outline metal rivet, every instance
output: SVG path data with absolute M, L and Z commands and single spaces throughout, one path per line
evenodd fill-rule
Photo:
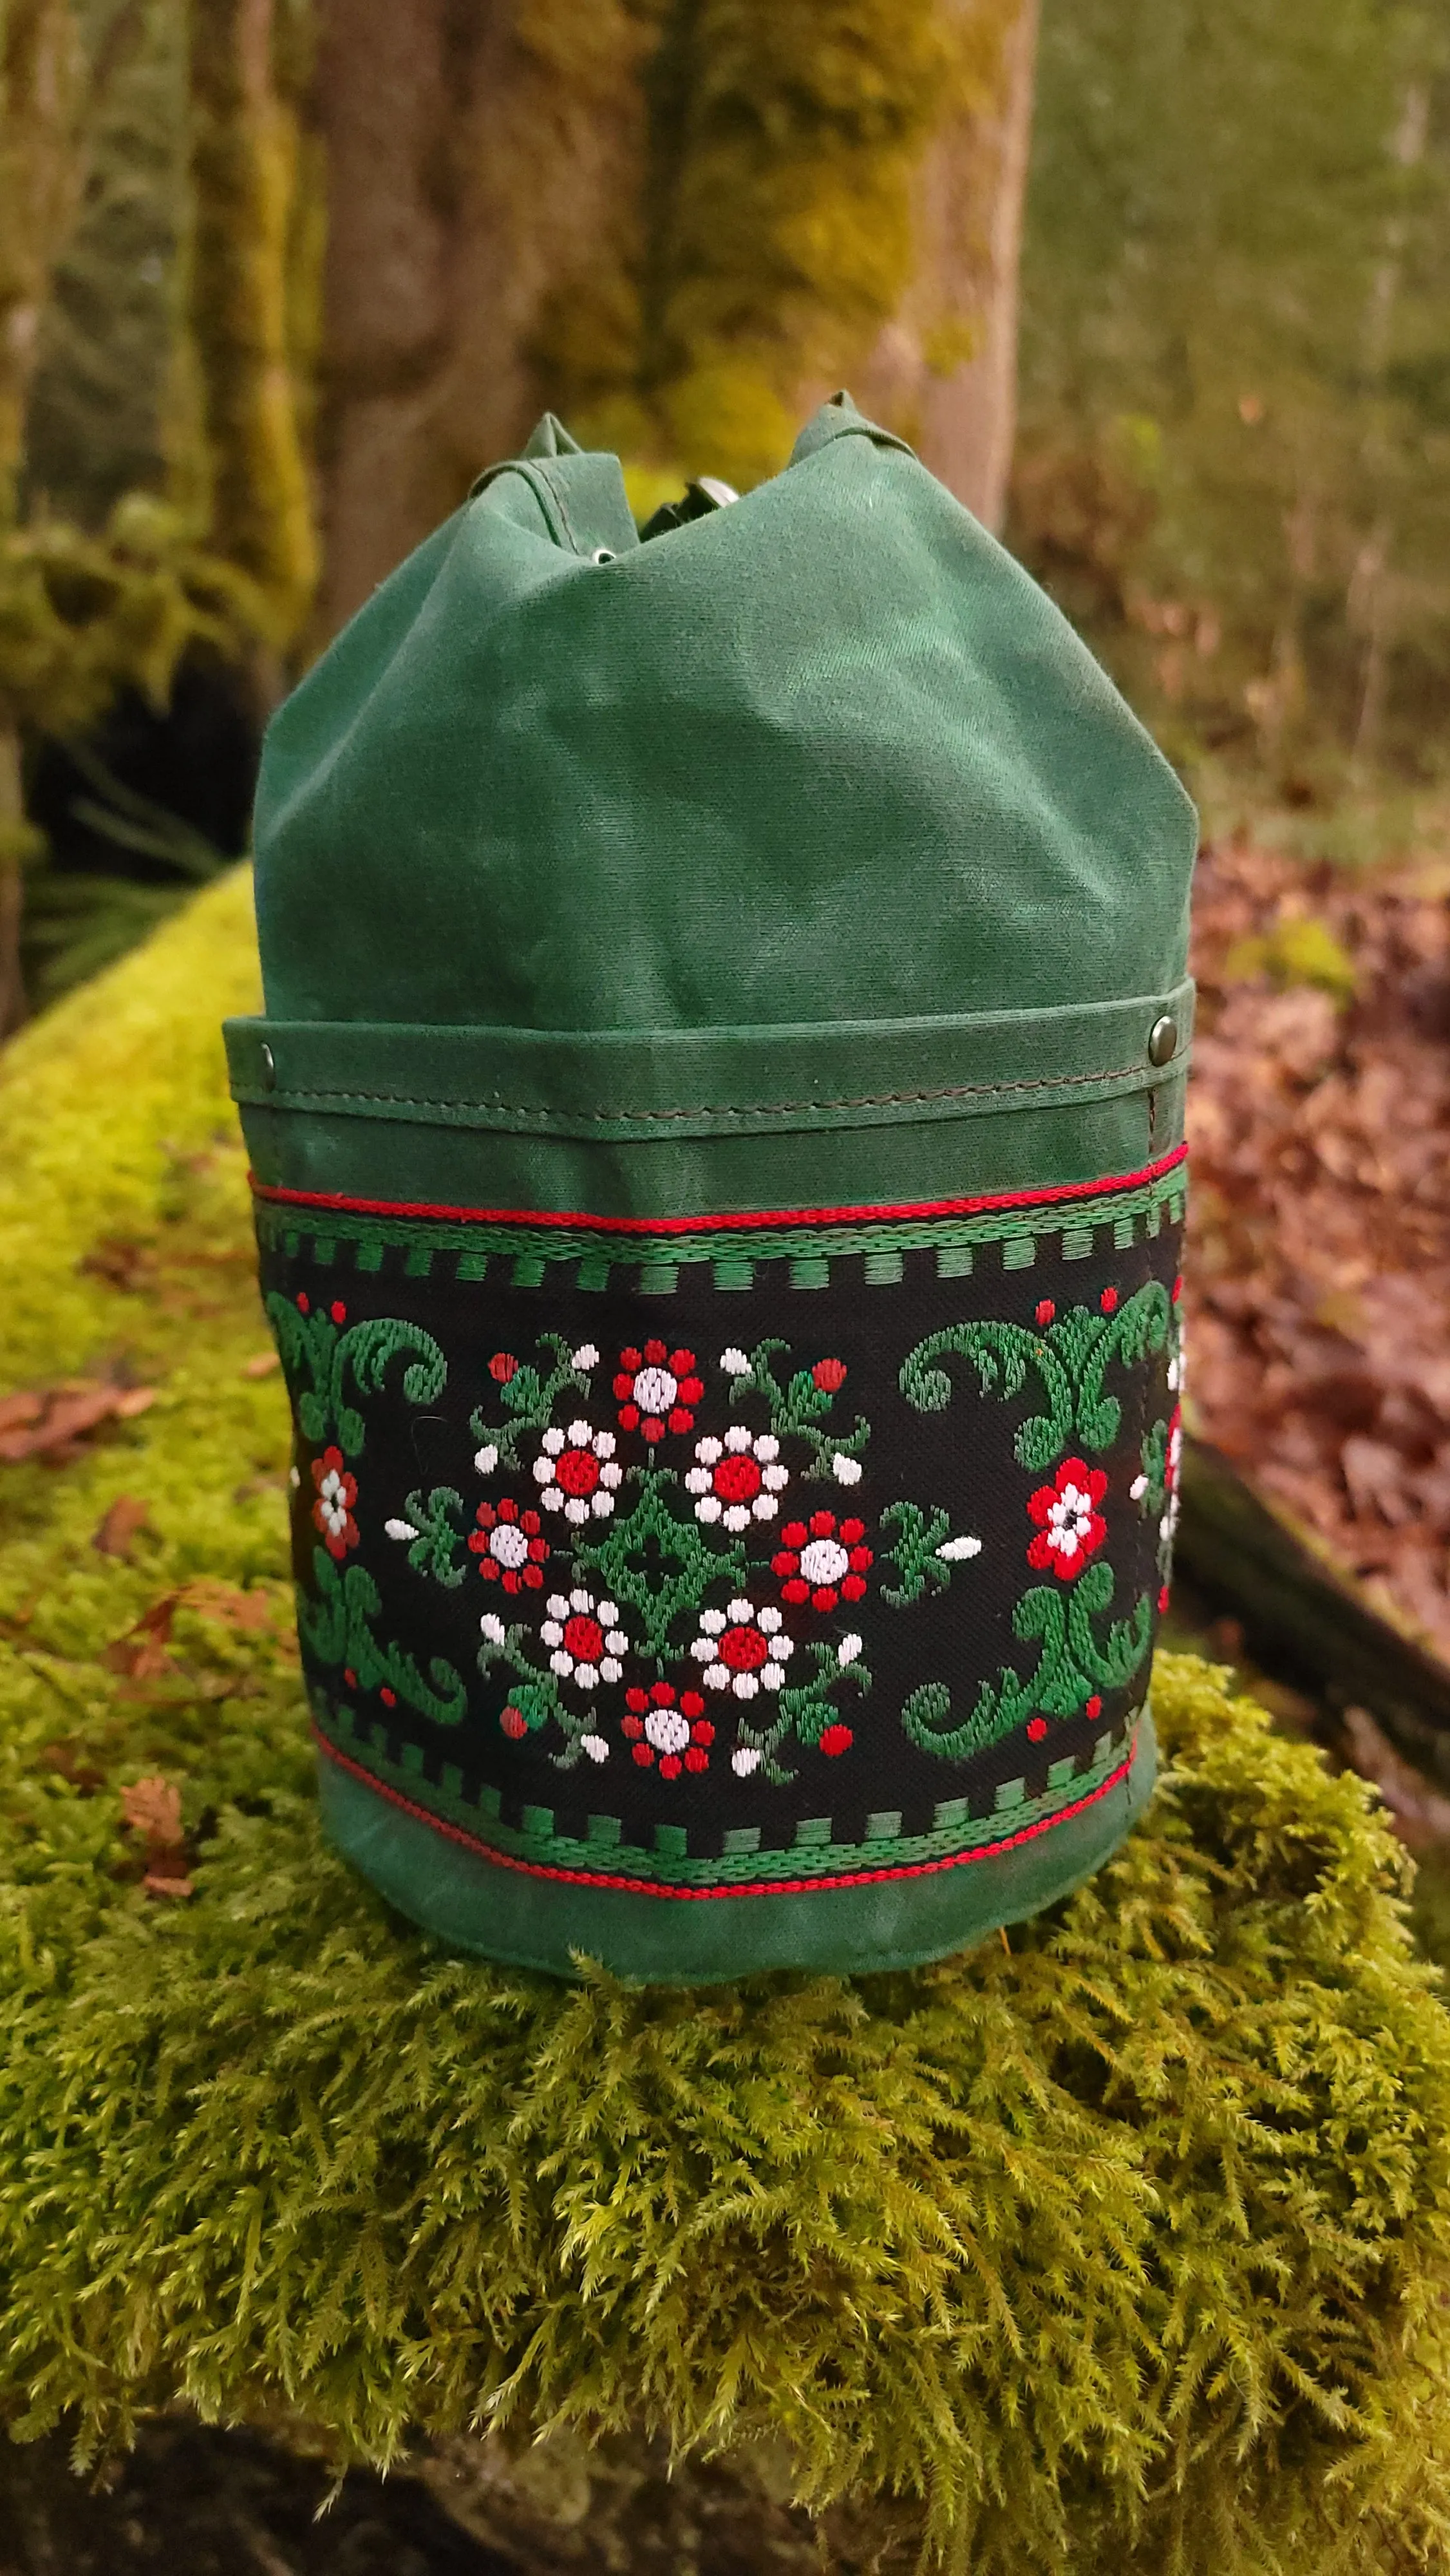
M 616 558 L 615 551 L 602 546 L 595 549 L 590 556 L 590 561 L 597 566 L 612 563 Z
M 260 1049 L 260 1074 L 262 1087 L 270 1091 L 275 1088 L 277 1077 L 273 1052 L 269 1045 L 263 1043 Z
M 1178 1024 L 1171 1015 L 1164 1015 L 1154 1023 L 1148 1037 L 1147 1052 L 1150 1063 L 1155 1067 L 1162 1067 L 1171 1062 L 1177 1051 L 1179 1035 Z

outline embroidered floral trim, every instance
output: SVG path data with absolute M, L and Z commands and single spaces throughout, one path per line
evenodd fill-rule
M 753 1434 L 743 1425 L 731 1425 L 722 1439 L 707 1436 L 695 1445 L 696 1466 L 684 1478 L 686 1490 L 697 1497 L 694 1506 L 696 1520 L 709 1524 L 720 1523 L 730 1531 L 745 1531 L 753 1521 L 773 1519 L 779 1508 L 779 1497 L 789 1484 L 789 1472 L 780 1462 L 780 1443 L 772 1433 Z
M 668 1780 L 707 1770 L 716 1730 L 705 1714 L 705 1702 L 697 1691 L 684 1690 L 677 1695 L 673 1685 L 658 1681 L 647 1690 L 632 1688 L 625 1693 L 626 1713 L 622 1722 L 622 1733 L 631 1742 L 634 1762 L 645 1769 L 658 1761 L 660 1776 Z
M 1182 1441 L 1180 1404 L 1148 1401 L 1144 1365 L 1162 1354 L 1153 1390 L 1182 1391 L 1176 1300 L 1141 1267 L 1123 1282 L 1098 1275 L 1084 1300 L 1010 1292 L 1030 1324 L 973 1313 L 917 1340 L 887 1383 L 892 1399 L 925 1416 L 970 1400 L 980 1438 L 988 1410 L 1011 1409 L 992 1441 L 1011 1455 L 989 1471 L 1021 1517 L 996 1512 L 978 1528 L 924 1496 L 883 1499 L 871 1463 L 881 1383 L 872 1345 L 842 1334 L 814 1350 L 769 1334 L 727 1345 L 702 1369 L 697 1337 L 598 1343 L 558 1331 L 527 1334 L 505 1300 L 508 1339 L 454 1361 L 471 1381 L 425 1436 L 464 1486 L 380 1487 L 390 1513 L 375 1524 L 407 1559 L 394 1576 L 454 1591 L 474 1568 L 497 1604 L 477 1618 L 477 1669 L 491 1686 L 480 1717 L 499 1738 L 566 1772 L 579 1765 L 673 1782 L 789 1784 L 811 1764 L 842 1762 L 870 1798 L 894 1737 L 917 1756 L 959 1765 L 1018 1732 L 1035 1747 L 1071 1718 L 1070 1750 L 1140 1681 L 1171 1549 Z M 374 1636 L 380 1596 L 363 1566 L 337 1571 L 361 1543 L 355 1469 L 373 1400 L 433 1407 L 449 1374 L 440 1344 L 407 1319 L 353 1320 L 346 1300 L 269 1298 L 297 1411 L 304 1519 L 320 1540 L 303 1621 L 309 1653 L 342 1673 L 345 1690 L 386 1714 L 407 1707 L 450 1727 L 468 1712 L 468 1687 L 441 1658 L 425 1666 Z M 894 1619 L 957 1584 L 987 1590 L 986 1616 L 1025 1649 L 957 1695 L 946 1682 L 897 1679 L 900 1658 L 875 1651 Z M 892 1678 L 872 1727 L 870 1764 L 855 1769 L 873 1661 Z M 852 1400 L 870 1388 L 871 1419 Z
M 623 1471 L 615 1461 L 616 1439 L 610 1430 L 595 1430 L 582 1418 L 571 1422 L 566 1432 L 552 1428 L 544 1432 L 532 1472 L 541 1489 L 541 1501 L 550 1511 L 561 1511 L 567 1520 L 578 1525 L 612 1514 Z
M 551 1551 L 542 1536 L 539 1514 L 531 1509 L 521 1510 L 511 1497 L 504 1497 L 496 1509 L 486 1501 L 480 1503 L 476 1511 L 477 1529 L 469 1535 L 467 1546 L 479 1559 L 479 1573 L 485 1580 L 500 1581 L 505 1592 L 515 1594 L 522 1588 L 540 1588 L 543 1581 L 542 1568 Z
M 1040 1487 L 1028 1500 L 1027 1511 L 1038 1532 L 1027 1547 L 1028 1563 L 1040 1570 L 1051 1570 L 1061 1582 L 1073 1582 L 1107 1538 L 1107 1524 L 1098 1508 L 1108 1489 L 1105 1471 L 1088 1467 L 1082 1459 L 1073 1456 L 1062 1463 L 1051 1486 Z
M 670 1349 L 662 1340 L 649 1340 L 642 1350 L 629 1345 L 620 1354 L 619 1370 L 614 1379 L 614 1394 L 619 1403 L 619 1422 L 625 1431 L 639 1431 L 651 1444 L 663 1439 L 667 1431 L 681 1435 L 694 1429 L 694 1407 L 705 1393 L 693 1351 L 682 1348 Z
M 781 1579 L 782 1598 L 793 1605 L 808 1602 L 819 1613 L 833 1612 L 840 1600 L 856 1602 L 866 1593 L 865 1574 L 874 1561 L 873 1552 L 865 1543 L 865 1524 L 855 1517 L 840 1520 L 829 1509 L 813 1513 L 808 1523 L 794 1520 L 781 1527 L 781 1549 L 772 1559 L 772 1571 Z
M 618 1682 L 623 1669 L 621 1659 L 628 1650 L 628 1637 L 618 1625 L 619 1611 L 612 1601 L 597 1598 L 586 1589 L 576 1588 L 568 1595 L 551 1595 L 540 1633 L 549 1649 L 550 1670 L 582 1691 L 595 1691 L 601 1682 Z
M 352 1512 L 359 1492 L 356 1479 L 346 1470 L 341 1450 L 330 1445 L 312 1464 L 312 1475 L 317 1491 L 312 1517 L 330 1555 L 339 1562 L 359 1541 L 359 1529 Z
M 781 1613 L 772 1607 L 757 1608 L 746 1597 L 732 1600 L 724 1611 L 707 1608 L 700 1613 L 700 1632 L 689 1650 L 703 1668 L 701 1676 L 707 1689 L 730 1692 L 738 1700 L 752 1700 L 761 1690 L 778 1692 L 784 1679 L 784 1668 L 794 1650 L 794 1641 L 782 1632 Z

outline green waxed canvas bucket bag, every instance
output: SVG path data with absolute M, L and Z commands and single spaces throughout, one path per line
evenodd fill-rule
M 1192 1022 L 1185 944 L 1195 817 L 1173 774 L 1057 610 L 906 448 L 838 397 L 809 424 L 786 471 L 737 502 L 635 528 L 616 459 L 578 451 L 551 420 L 379 589 L 276 715 L 265 746 L 254 837 L 266 1015 L 228 1024 L 230 1067 L 252 1160 L 263 1289 L 294 1407 L 293 1525 L 301 1639 L 329 1834 L 392 1901 L 455 1947 L 568 1974 L 586 1956 L 633 1980 L 691 1983 L 777 1966 L 852 1972 L 923 1960 L 969 1943 L 1068 1890 L 1114 1849 L 1148 1796 L 1155 1762 L 1146 1687 L 1176 1512 L 1184 1092 Z

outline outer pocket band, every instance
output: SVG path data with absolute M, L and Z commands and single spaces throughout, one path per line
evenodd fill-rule
M 836 1209 L 665 1233 L 258 1200 L 264 1288 L 296 1415 L 294 1538 L 305 1668 L 339 1836 L 399 1904 L 468 1946 L 566 1972 L 580 1947 L 629 1975 L 706 1978 L 792 1962 L 854 1970 L 951 1948 L 1038 1902 L 1061 1857 L 1067 1884 L 1111 1847 L 1133 1808 L 1134 1751 L 1176 1512 L 1177 1254 L 1185 1178 L 1177 1157 L 1161 1169 L 1034 1203 L 863 1216 Z

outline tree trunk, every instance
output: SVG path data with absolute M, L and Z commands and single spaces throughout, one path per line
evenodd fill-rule
M 539 336 L 566 280 L 589 274 L 616 295 L 637 185 L 644 106 L 638 74 L 650 32 L 617 0 L 579 0 L 536 13 L 502 0 L 461 13 L 440 0 L 322 0 L 315 110 L 327 150 L 329 221 L 319 445 L 325 489 L 325 576 L 316 625 L 325 639 L 459 499 L 482 466 L 517 447 L 537 412 L 560 399 L 561 368 L 540 361 Z
M 1000 516 L 1012 441 L 1017 265 L 1031 108 L 1037 0 L 871 0 L 871 8 L 748 12 L 684 0 L 432 0 L 322 0 L 314 112 L 327 152 L 329 225 L 319 446 L 324 496 L 325 568 L 315 628 L 322 642 L 461 497 L 481 466 L 515 449 L 545 406 L 639 462 L 760 474 L 784 462 L 789 421 L 847 376 L 866 404 L 921 441 L 926 460 L 991 521 Z M 857 363 L 899 295 L 903 301 L 861 383 Z M 863 99 L 839 79 L 843 60 L 861 73 Z M 957 51 L 975 78 L 955 79 Z
M 83 88 L 83 62 L 78 28 L 68 0 L 11 0 L 0 40 L 0 381 L 0 528 L 13 523 L 23 458 L 26 406 L 37 360 L 40 318 L 51 275 L 72 223 L 83 177 L 77 128 Z M 36 837 L 24 823 L 19 735 L 12 717 L 0 708 L 0 1042 L 22 1023 L 26 1010 L 19 949 L 23 902 L 22 864 Z
M 939 130 L 925 156 L 918 183 L 918 265 L 898 313 L 883 331 L 857 393 L 864 407 L 903 427 L 932 471 L 993 531 L 1004 516 L 1015 431 L 1018 279 L 1030 147 L 1039 0 L 1022 0 L 1001 31 L 995 62 L 977 94 Z
M 213 547 L 253 580 L 269 610 L 273 646 L 279 655 L 297 633 L 311 601 L 317 566 L 309 474 L 303 448 L 289 334 L 289 258 L 298 183 L 299 135 L 274 78 L 274 0 L 191 0 L 189 69 L 194 200 L 190 279 L 192 332 L 197 364 Z M 261 695 L 275 695 L 275 677 L 258 675 Z

